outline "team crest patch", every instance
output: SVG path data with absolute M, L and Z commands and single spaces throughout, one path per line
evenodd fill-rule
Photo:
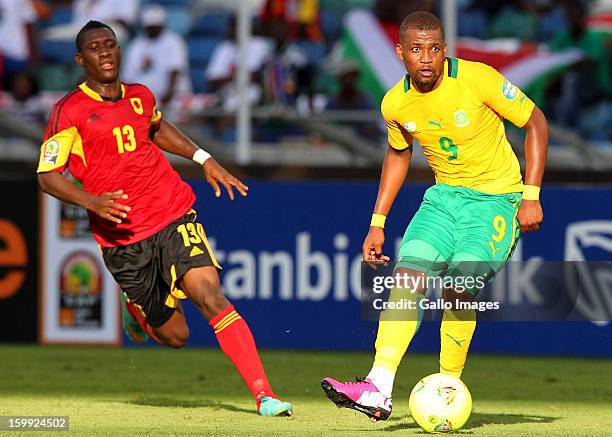
M 404 122 L 403 127 L 410 133 L 416 133 L 416 124 L 414 121 Z
M 511 100 L 515 99 L 518 95 L 519 91 L 518 87 L 517 87 L 510 82 L 506 79 L 504 79 L 502 85 L 502 93 L 506 99 Z
M 131 98 L 130 101 L 131 104 L 135 113 L 139 115 L 142 115 L 143 113 L 143 108 L 142 103 L 140 98 Z
M 461 128 L 469 125 L 470 121 L 465 110 L 461 110 L 454 112 L 454 122 L 456 126 Z
M 60 145 L 58 141 L 53 139 L 45 143 L 43 155 L 43 163 L 46 164 L 52 165 L 56 164 L 59 153 Z

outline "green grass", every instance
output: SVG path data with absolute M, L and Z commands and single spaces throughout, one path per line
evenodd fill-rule
M 387 421 L 372 423 L 364 416 L 351 410 L 335 408 L 323 395 L 318 382 L 326 375 L 346 380 L 366 374 L 372 361 L 369 354 L 280 351 L 265 351 L 262 356 L 272 383 L 279 395 L 294 403 L 294 416 L 290 418 L 261 418 L 255 414 L 254 404 L 233 367 L 219 351 L 204 349 L 128 349 L 0 346 L 0 415 L 66 415 L 70 417 L 70 432 L 50 435 L 97 435 L 122 436 L 203 435 L 227 436 L 248 435 L 341 435 L 345 436 L 378 435 L 390 436 L 425 435 L 409 416 L 408 395 L 413 385 L 423 376 L 436 372 L 436 356 L 408 354 L 396 379 L 393 416 Z M 612 391 L 610 361 L 601 360 L 477 356 L 470 357 L 463 379 L 470 389 L 474 400 L 474 412 L 461 434 L 479 436 L 597 436 L 612 435 Z M 39 437 L 49 433 L 28 433 Z

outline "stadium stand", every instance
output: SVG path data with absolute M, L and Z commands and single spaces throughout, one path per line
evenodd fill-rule
M 278 126 L 300 123 L 310 114 L 332 123 L 336 117 L 332 111 L 325 112 L 326 101 L 338 90 L 339 83 L 332 70 L 338 54 L 347 48 L 346 16 L 358 8 L 384 14 L 382 25 L 392 44 L 401 17 L 393 14 L 404 13 L 414 2 L 395 2 L 397 9 L 388 9 L 395 3 L 370 0 L 309 0 L 305 5 L 309 7 L 308 23 L 299 24 L 302 18 L 284 16 L 290 27 L 287 39 L 277 44 L 276 60 L 285 66 L 281 76 L 269 76 L 278 69 L 264 69 L 252 79 L 266 89 L 272 84 L 289 93 L 297 94 L 274 104 L 290 105 L 285 111 L 269 110 L 265 91 L 259 106 L 254 109 L 254 138 L 264 138 L 273 142 L 283 141 L 283 134 L 269 135 Z M 458 1 L 459 56 L 485 61 L 501 69 L 518 60 L 525 61 L 530 54 L 540 56 L 544 47 L 555 47 L 564 34 L 572 35 L 572 10 L 583 10 L 585 20 L 578 36 L 564 40 L 564 48 L 582 48 L 586 60 L 602 74 L 612 71 L 609 62 L 612 44 L 612 27 L 609 6 L 605 1 L 568 1 L 545 0 L 537 2 L 503 1 L 495 9 L 485 0 Z M 219 117 L 214 105 L 220 98 L 211 98 L 214 90 L 205 78 L 205 71 L 215 49 L 227 37 L 233 12 L 224 2 L 213 0 L 141 0 L 140 5 L 158 3 L 166 9 L 167 27 L 185 38 L 188 48 L 193 96 L 172 102 L 169 114 L 179 120 L 194 125 L 196 131 L 211 131 L 201 128 L 201 124 Z M 573 61 L 538 83 L 539 88 L 527 89 L 561 133 L 570 132 L 577 141 L 569 141 L 566 135 L 553 133 L 551 145 L 564 146 L 577 143 L 588 149 L 609 150 L 612 138 L 610 110 L 612 106 L 611 90 L 605 81 L 595 82 L 589 99 L 577 99 L 571 88 L 572 75 L 580 71 L 580 84 L 589 79 L 580 68 L 581 62 Z M 46 30 L 72 21 L 71 1 L 49 1 L 45 2 L 51 13 L 36 23 L 40 61 L 30 69 L 38 80 L 42 95 L 53 96 L 74 86 L 80 79 L 80 71 L 74 64 L 74 41 L 45 38 Z M 260 36 L 273 36 L 275 13 L 288 13 L 283 1 L 259 0 L 259 8 L 253 16 L 253 31 Z M 288 131 L 304 134 L 298 142 L 307 148 L 320 144 L 321 134 L 309 131 L 302 125 Z M 359 80 L 363 91 L 376 102 L 381 96 L 368 85 L 369 73 L 363 70 Z M 565 118 L 557 108 L 569 101 L 569 112 L 580 106 L 580 116 Z M 294 68 L 296 56 L 305 60 L 308 69 Z M 141 31 L 138 21 L 129 32 L 130 39 Z M 594 49 L 585 48 L 584 38 L 600 45 Z M 306 89 L 298 83 L 303 80 L 304 70 L 309 76 Z M 439 2 L 425 2 L 428 8 L 439 10 Z M 381 132 L 377 145 L 382 149 L 386 140 Z M 339 138 L 332 140 L 324 136 L 323 143 L 332 146 Z M 361 118 L 355 111 L 354 125 Z M 344 141 L 354 141 L 350 134 Z M 295 112 L 300 117 L 288 116 Z M 316 37 L 319 28 L 321 38 Z

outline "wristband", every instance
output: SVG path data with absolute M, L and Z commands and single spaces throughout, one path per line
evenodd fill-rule
M 386 216 L 381 214 L 377 214 L 375 212 L 372 216 L 370 226 L 373 227 L 377 227 L 384 228 L 384 225 L 386 220 Z
M 202 149 L 197 149 L 192 158 L 192 160 L 198 163 L 198 164 L 203 165 L 205 161 L 212 157 L 209 153 Z
M 522 197 L 523 200 L 539 200 L 540 187 L 539 186 L 531 185 L 524 185 Z

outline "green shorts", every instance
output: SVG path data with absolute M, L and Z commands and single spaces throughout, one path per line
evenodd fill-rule
M 427 189 L 422 203 L 406 230 L 399 253 L 399 260 L 397 266 L 424 272 L 429 276 L 472 276 L 477 275 L 485 277 L 485 281 L 492 279 L 512 255 L 519 238 L 519 225 L 516 217 L 521 200 L 521 193 L 514 193 L 491 195 L 468 188 L 437 184 Z M 473 289 L 469 292 L 475 295 L 479 289 Z

